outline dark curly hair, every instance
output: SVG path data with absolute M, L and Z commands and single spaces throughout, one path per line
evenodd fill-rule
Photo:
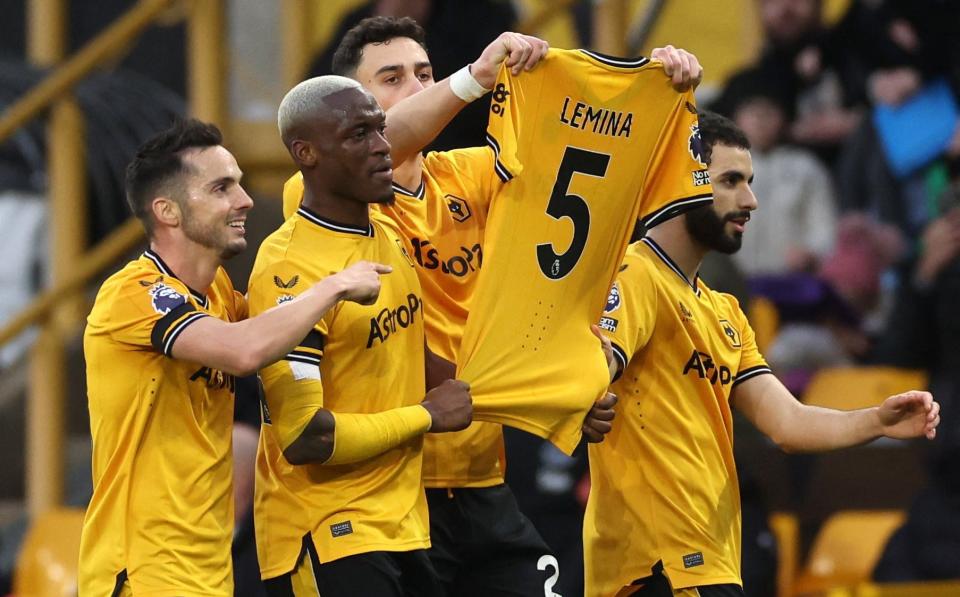
M 335 51 L 332 62 L 332 70 L 334 74 L 350 77 L 354 76 L 363 55 L 363 48 L 368 44 L 375 44 L 386 43 L 395 38 L 405 37 L 413 40 L 426 50 L 425 33 L 422 27 L 413 19 L 409 17 L 388 17 L 378 16 L 364 19 L 346 33 Z
M 703 150 L 703 163 L 710 165 L 713 146 L 717 144 L 749 150 L 751 146 L 749 141 L 744 132 L 731 120 L 714 112 L 698 110 L 699 131 Z

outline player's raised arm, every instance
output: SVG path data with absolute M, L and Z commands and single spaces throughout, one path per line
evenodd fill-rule
M 830 450 L 862 444 L 884 436 L 899 439 L 922 437 L 933 439 L 940 421 L 940 407 L 929 392 L 913 391 L 889 397 L 880 406 L 850 411 L 842 411 L 805 405 L 795 398 L 774 375 L 758 375 L 737 385 L 732 395 L 733 404 L 759 429 L 786 452 L 813 452 Z
M 240 322 L 230 323 L 214 317 L 202 317 L 182 330 L 174 339 L 169 352 L 174 358 L 198 363 L 238 376 L 248 375 L 288 353 L 337 302 L 344 299 L 366 305 L 376 301 L 380 288 L 380 275 L 393 271 L 389 266 L 367 262 L 358 262 L 338 273 L 325 278 L 297 297 L 257 316 Z
M 546 56 L 549 46 L 547 42 L 538 38 L 514 32 L 504 32 L 486 47 L 477 60 L 447 78 L 392 106 L 387 112 L 387 136 L 392 147 L 391 156 L 395 163 L 401 163 L 420 151 L 436 137 L 457 113 L 469 103 L 485 95 L 494 85 L 500 65 L 504 62 L 516 74 L 533 68 Z
M 317 462 L 329 465 L 349 464 L 372 458 L 427 432 L 439 433 L 462 430 L 472 421 L 472 399 L 469 392 L 469 385 L 459 380 L 447 380 L 428 393 L 421 404 L 392 409 L 378 413 L 336 413 L 323 408 L 319 409 L 297 438 L 283 452 L 289 463 L 297 465 Z

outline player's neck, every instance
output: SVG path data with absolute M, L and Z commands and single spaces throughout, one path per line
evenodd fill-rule
M 211 285 L 218 269 L 222 262 L 220 255 L 213 249 L 199 245 L 186 239 L 155 238 L 150 241 L 150 249 L 159 257 L 174 276 L 194 291 L 205 294 Z
M 682 216 L 678 216 L 663 223 L 648 231 L 647 235 L 661 247 L 689 280 L 693 280 L 697 274 L 701 263 L 707 251 L 692 238 L 687 230 Z
M 305 177 L 305 185 L 302 205 L 322 218 L 341 224 L 365 229 L 369 224 L 369 208 L 368 204 L 358 201 L 336 196 L 331 194 L 322 194 L 314 191 Z
M 422 168 L 423 158 L 422 154 L 418 153 L 414 156 L 398 165 L 394 166 L 393 173 L 393 179 L 395 183 L 410 191 L 415 191 L 419 186 L 422 179 Z

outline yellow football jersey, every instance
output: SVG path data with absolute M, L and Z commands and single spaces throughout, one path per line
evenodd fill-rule
M 612 390 L 619 398 L 615 423 L 604 442 L 588 447 L 592 485 L 584 523 L 586 593 L 589 597 L 610 596 L 634 580 L 649 575 L 656 562 L 661 561 L 674 589 L 707 584 L 740 583 L 740 502 L 734 458 L 730 396 L 737 383 L 770 372 L 756 346 L 754 334 L 735 298 L 713 291 L 696 278 L 691 283 L 655 241 L 645 238 L 629 247 L 621 271 L 610 292 L 600 324 L 613 341 L 615 354 L 624 367 Z
M 383 277 L 378 302 L 368 306 L 343 301 L 329 311 L 308 336 L 286 358 L 260 371 L 266 397 L 258 456 L 254 509 L 258 554 L 263 578 L 272 578 L 292 571 L 297 562 L 305 534 L 311 534 L 321 563 L 368 551 L 403 551 L 429 547 L 429 522 L 421 475 L 422 437 L 362 462 L 342 465 L 289 465 L 282 452 L 300 433 L 319 408 L 345 413 L 373 413 L 421 403 L 425 393 L 423 311 L 420 286 L 411 260 L 391 222 L 373 212 L 367 229 L 337 224 L 302 207 L 262 243 L 248 284 L 250 309 L 254 315 L 290 299 L 323 278 L 362 259 L 392 265 L 393 272 Z
M 425 325 L 427 344 L 435 354 L 455 363 L 479 268 L 483 259 L 483 237 L 490 200 L 501 184 L 494 171 L 492 149 L 483 147 L 441 152 L 430 152 L 424 158 L 421 183 L 417 189 L 412 191 L 394 183 L 395 203 L 372 206 L 393 221 L 400 231 L 408 252 L 417 262 L 417 273 L 423 290 Z M 498 424 L 475 422 L 467 429 L 458 433 L 431 434 L 424 437 L 424 482 L 426 487 L 485 487 L 503 483 L 503 431 Z M 288 217 L 299 207 L 303 192 L 302 175 L 298 173 L 288 180 L 284 188 L 284 214 Z
M 99 291 L 84 334 L 90 420 L 93 443 L 93 495 L 87 509 L 82 533 L 79 570 L 80 595 L 110 595 L 121 588 L 134 594 L 203 596 L 232 594 L 231 543 L 233 531 L 232 457 L 231 446 L 235 382 L 232 376 L 198 364 L 169 358 L 178 335 L 196 320 L 210 316 L 233 322 L 246 318 L 246 303 L 221 268 L 206 296 L 185 287 L 154 251 L 148 251 L 106 280 Z
M 652 226 L 685 210 L 712 202 L 712 191 L 702 158 L 692 93 L 675 93 L 659 62 L 614 59 L 586 51 L 552 50 L 536 69 L 515 77 L 504 67 L 493 90 L 487 137 L 496 154 L 495 170 L 505 183 L 494 199 L 488 217 L 484 261 L 461 346 L 458 375 L 471 384 L 476 419 L 511 425 L 548 439 L 569 454 L 578 443 L 583 417 L 608 384 L 606 364 L 589 326 L 596 321 L 638 216 Z

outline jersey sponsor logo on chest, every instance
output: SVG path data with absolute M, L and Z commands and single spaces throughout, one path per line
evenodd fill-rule
M 602 135 L 617 137 L 630 137 L 633 118 L 633 112 L 623 112 L 595 106 L 578 101 L 574 102 L 571 98 L 565 96 L 559 117 L 560 122 L 574 128 Z
M 208 367 L 201 367 L 190 376 L 190 381 L 203 380 L 207 388 L 217 390 L 224 389 L 228 389 L 231 393 L 235 393 L 235 379 L 233 375 L 225 373 L 222 371 Z
M 709 353 L 693 350 L 691 355 L 685 364 L 682 371 L 682 375 L 694 375 L 701 379 L 705 379 L 709 380 L 711 384 L 728 385 L 732 380 L 732 373 L 729 367 L 715 363 L 714 359 Z
M 377 342 L 383 343 L 399 329 L 405 329 L 415 322 L 418 312 L 422 320 L 421 307 L 422 303 L 419 297 L 412 293 L 407 295 L 407 302 L 393 308 L 384 308 L 374 317 L 370 319 L 370 330 L 366 347 L 370 348 Z
M 481 244 L 476 243 L 471 247 L 459 247 L 459 253 L 449 258 L 442 257 L 429 239 L 410 238 L 413 247 L 415 261 L 425 270 L 435 270 L 439 269 L 442 273 L 452 275 L 456 277 L 462 277 L 479 269 L 482 263 L 483 255 Z

